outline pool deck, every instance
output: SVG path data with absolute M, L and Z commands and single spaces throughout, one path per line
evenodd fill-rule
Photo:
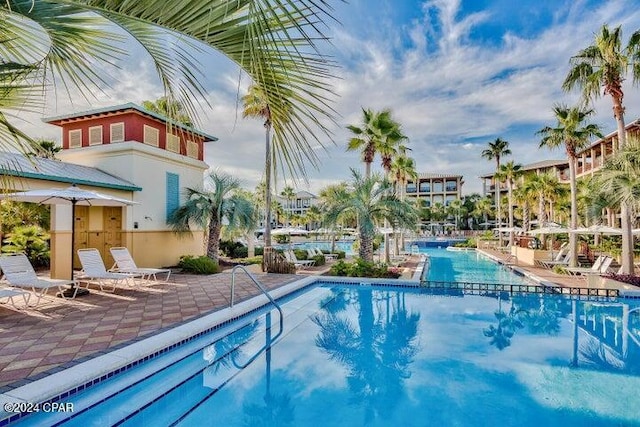
M 231 276 L 228 271 L 213 275 L 205 276 L 174 274 L 169 281 L 134 288 L 118 287 L 114 293 L 91 289 L 91 294 L 71 300 L 50 298 L 36 309 L 16 311 L 6 306 L 0 306 L 0 393 L 2 393 L 114 350 L 229 306 Z M 322 274 L 329 270 L 327 265 L 300 272 L 296 275 L 255 274 L 259 281 L 268 289 L 275 289 L 309 275 Z M 535 267 L 519 266 L 542 279 L 563 286 L 587 286 L 583 278 L 555 274 L 549 270 Z M 243 301 L 260 293 L 244 274 L 238 274 L 236 284 L 236 301 Z M 403 278 L 411 278 L 411 269 L 418 265 L 420 257 L 412 256 L 406 264 Z M 496 251 L 485 251 L 491 255 L 506 262 L 507 255 Z

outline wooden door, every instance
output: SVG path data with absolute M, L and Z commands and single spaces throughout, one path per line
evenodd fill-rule
M 88 247 L 89 240 L 88 236 L 89 220 L 89 206 L 76 206 L 75 210 L 74 225 L 74 249 L 73 247 L 74 259 L 73 264 L 74 268 L 82 268 L 77 255 L 77 250 Z
M 107 268 L 111 268 L 113 266 L 114 262 L 110 252 L 110 247 L 118 247 L 122 246 L 122 207 L 105 207 L 103 213 L 103 218 L 104 224 L 103 228 L 104 232 L 104 239 L 102 255 L 104 261 Z

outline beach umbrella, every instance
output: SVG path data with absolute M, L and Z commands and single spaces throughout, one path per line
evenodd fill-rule
M 519 227 L 501 227 L 499 228 L 494 228 L 493 230 L 495 231 L 507 233 L 516 232 L 522 232 L 525 230 Z
M 589 227 L 584 227 L 569 231 L 570 233 L 581 234 L 586 234 L 615 235 L 622 235 L 622 229 L 601 225 L 596 224 Z
M 285 227 L 283 228 L 275 229 L 271 231 L 272 236 L 273 235 L 288 235 L 292 236 L 299 235 L 308 235 L 309 233 L 310 232 L 304 229 L 292 227 Z
M 559 226 L 544 226 L 537 229 L 531 230 L 526 233 L 533 235 L 550 234 L 558 234 L 567 233 L 570 231 L 568 228 Z
M 99 193 L 94 191 L 78 188 L 75 184 L 65 189 L 42 189 L 19 192 L 0 195 L 0 199 L 22 202 L 28 202 L 42 204 L 67 204 L 72 206 L 71 243 L 71 280 L 73 280 L 73 259 L 74 255 L 73 250 L 75 242 L 74 238 L 75 226 L 75 208 L 77 205 L 86 206 L 123 206 L 136 204 L 136 202 Z

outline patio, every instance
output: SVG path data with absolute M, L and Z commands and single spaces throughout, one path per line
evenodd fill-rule
M 74 364 L 126 345 L 210 312 L 228 306 L 230 293 L 230 274 L 224 272 L 216 275 L 204 276 L 173 274 L 169 281 L 138 288 L 117 287 L 115 294 L 91 289 L 91 294 L 69 301 L 51 297 L 35 310 L 16 311 L 4 306 L 0 307 L 0 393 L 40 378 Z M 244 274 L 238 273 L 236 277 L 236 302 L 257 295 L 259 291 Z M 273 289 L 301 278 L 295 275 L 259 274 L 258 279 L 268 289 Z

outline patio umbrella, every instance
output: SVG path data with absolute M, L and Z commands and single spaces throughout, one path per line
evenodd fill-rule
M 494 228 L 493 230 L 495 231 L 508 233 L 515 232 L 521 232 L 525 230 L 519 227 L 501 227 L 499 228 Z
M 528 231 L 528 234 L 534 235 L 543 234 L 558 234 L 567 233 L 571 230 L 570 229 L 560 226 L 544 226 L 537 229 L 532 230 Z
M 569 231 L 572 233 L 579 234 L 591 234 L 600 236 L 605 235 L 622 235 L 622 229 L 620 228 L 611 227 L 598 224 L 588 227 L 584 227 Z M 600 250 L 602 253 L 602 241 L 600 241 Z
M 273 230 L 272 230 L 271 234 L 274 235 L 288 235 L 292 236 L 299 235 L 305 235 L 309 234 L 309 231 L 300 228 L 288 227 L 284 227 L 286 228 L 281 228 Z
M 89 206 L 122 206 L 135 204 L 135 202 L 99 193 L 94 191 L 78 188 L 75 184 L 65 189 L 50 189 L 32 190 L 0 195 L 0 199 L 22 202 L 28 202 L 42 204 L 69 204 L 72 206 L 71 243 L 71 281 L 73 278 L 73 254 L 75 241 L 74 237 L 75 227 L 75 209 L 76 205 Z

